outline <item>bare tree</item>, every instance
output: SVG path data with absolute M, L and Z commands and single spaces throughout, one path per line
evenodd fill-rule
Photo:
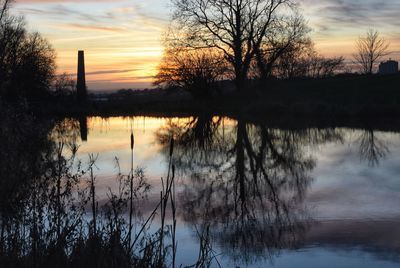
M 72 75 L 64 72 L 56 77 L 53 84 L 54 94 L 59 97 L 72 96 L 76 94 L 76 85 L 75 81 L 72 77 Z
M 311 40 L 308 35 L 310 30 L 301 14 L 296 13 L 291 16 L 282 16 L 279 20 L 275 21 L 273 26 L 267 34 L 265 39 L 256 54 L 256 62 L 259 75 L 261 79 L 266 79 L 272 75 L 277 62 L 282 56 L 292 54 L 298 54 L 298 51 L 303 50 L 311 44 Z
M 169 48 L 166 51 L 163 59 L 158 69 L 154 84 L 165 86 L 169 88 L 181 88 L 190 92 L 195 98 L 206 98 L 211 96 L 212 92 L 216 85 L 217 80 L 221 79 L 226 70 L 224 60 L 219 53 L 212 49 L 203 49 L 199 50 L 176 48 Z
M 315 52 L 305 61 L 306 69 L 304 75 L 305 76 L 313 78 L 320 78 L 329 77 L 335 75 L 343 66 L 344 58 L 340 56 L 338 57 L 327 58 L 323 56 L 322 56 Z
M 301 77 L 305 76 L 306 72 L 307 72 L 309 59 L 314 52 L 313 44 L 311 42 L 307 44 L 293 44 L 280 55 L 275 64 L 273 72 L 273 75 L 279 78 L 285 79 L 289 79 L 297 77 Z
M 266 36 L 274 22 L 278 19 L 279 11 L 283 8 L 291 5 L 291 0 L 173 0 L 175 11 L 174 19 L 183 30 L 185 37 L 186 45 L 192 47 L 209 47 L 218 49 L 222 52 L 234 71 L 237 87 L 241 89 L 248 76 L 248 74 L 252 60 L 266 38 Z
M 376 62 L 381 58 L 388 55 L 389 42 L 384 39 L 384 38 L 380 36 L 379 32 L 375 30 L 369 30 L 365 36 L 358 39 L 356 45 L 357 52 L 354 56 L 355 61 L 359 64 L 364 74 L 372 74 Z
M 274 67 L 273 75 L 279 78 L 288 79 L 301 77 L 316 78 L 321 78 L 333 76 L 343 68 L 344 57 L 336 57 L 328 58 L 319 54 L 314 47 L 314 45 L 311 41 L 307 43 L 295 42 L 281 54 Z

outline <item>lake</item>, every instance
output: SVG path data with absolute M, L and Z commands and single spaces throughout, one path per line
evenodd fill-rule
M 323 128 L 297 122 L 283 124 L 207 115 L 199 115 L 188 117 L 122 117 L 40 118 L 12 111 L 0 121 L 0 137 L 3 141 L 0 153 L 0 266 L 5 267 L 362 267 L 400 267 L 400 131 L 382 121 L 367 124 L 357 121 L 330 127 L 327 121 Z
M 162 186 L 161 178 L 167 177 L 170 160 L 175 169 L 174 190 L 176 213 L 174 218 L 168 205 L 165 221 L 171 225 L 176 217 L 176 264 L 186 266 L 196 264 L 200 255 L 207 253 L 212 267 L 400 267 L 400 133 L 369 129 L 332 128 L 316 129 L 287 128 L 283 129 L 248 123 L 243 121 L 209 116 L 186 118 L 159 118 L 141 117 L 89 118 L 80 120 L 81 138 L 75 137 L 79 146 L 77 157 L 85 163 L 90 153 L 97 156 L 95 172 L 99 203 L 106 202 L 108 192 L 117 190 L 116 173 L 130 173 L 132 156 L 130 134 L 134 135 L 133 166 L 143 168 L 147 182 L 152 186 L 146 198 L 137 203 L 144 220 L 159 202 Z M 152 222 L 149 232 L 158 228 L 161 223 L 157 214 Z M 170 138 L 174 137 L 173 153 L 170 159 Z

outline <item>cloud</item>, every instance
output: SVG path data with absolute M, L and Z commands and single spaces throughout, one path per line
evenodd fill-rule
M 87 76 L 92 75 L 109 74 L 119 74 L 132 72 L 140 70 L 138 69 L 123 69 L 121 70 L 104 70 L 98 71 L 86 72 L 86 74 Z
M 39 7 L 32 7 L 26 5 L 18 7 L 18 11 L 22 14 L 34 15 L 43 16 L 41 15 L 51 16 L 52 19 L 58 20 L 62 20 L 69 19 L 67 20 L 76 19 L 84 21 L 98 22 L 105 19 L 114 19 L 110 14 L 95 14 L 89 13 L 82 9 L 76 8 L 67 7 L 66 5 L 58 4 L 55 5 Z
M 398 19 L 398 12 L 400 9 L 400 2 L 396 0 L 377 1 L 371 0 L 305 0 L 302 5 L 305 10 L 311 8 L 313 9 L 310 15 L 313 15 L 318 22 L 316 24 L 320 31 L 344 30 L 347 28 L 351 28 L 356 29 L 369 27 L 376 28 L 381 28 L 385 27 L 391 29 L 400 26 L 400 22 Z
M 141 80 L 145 80 L 150 81 L 148 80 L 154 79 L 155 76 L 147 75 L 148 76 L 144 75 L 143 76 L 135 75 L 137 76 L 127 77 L 121 77 L 116 79 L 116 80 L 121 81 L 126 81 Z
M 400 220 L 399 216 L 394 218 L 376 221 L 377 220 L 347 220 L 322 221 L 317 224 L 313 225 L 311 229 L 306 234 L 304 244 L 310 246 L 320 245 L 321 247 L 332 248 L 345 251 L 352 250 L 356 248 L 365 252 L 370 252 L 380 259 L 385 260 L 399 261 L 400 249 L 398 241 L 400 234 L 400 228 L 399 226 Z
M 70 23 L 72 24 L 65 24 L 65 27 L 68 28 L 73 28 L 81 30 L 92 31 L 98 31 L 117 32 L 123 32 L 126 30 L 122 28 L 105 26 L 98 25 L 92 24 L 94 25 L 87 25 L 75 23 Z
M 111 69 L 109 70 L 105 70 L 93 71 L 85 72 L 86 76 L 104 75 L 111 74 L 121 74 L 133 72 L 141 70 L 139 69 Z M 75 76 L 78 74 L 76 73 L 71 73 L 70 76 Z
M 124 88 L 140 89 L 153 87 L 152 83 L 150 82 L 138 82 L 134 81 L 126 82 L 122 82 L 114 80 L 92 80 L 87 82 L 88 86 L 89 84 L 89 89 L 95 91 L 103 91 L 118 90 Z
M 72 26 L 77 26 L 77 28 L 96 30 L 96 26 L 100 31 L 120 31 L 124 28 L 131 28 L 137 31 L 162 31 L 168 23 L 169 19 L 168 12 L 164 12 L 158 8 L 160 4 L 156 5 L 155 11 L 149 3 L 141 4 L 123 1 L 118 2 L 114 2 L 110 5 L 108 1 L 97 1 L 93 0 L 87 1 L 72 1 L 42 0 L 19 1 L 16 8 L 21 15 L 31 15 L 38 19 L 43 20 L 45 15 L 47 20 L 54 22 L 53 24 L 64 24 L 67 22 Z M 97 2 L 102 5 L 97 5 L 92 8 L 90 3 L 94 3 Z M 160 0 L 152 0 L 157 3 Z M 112 25 L 111 27 L 103 25 Z

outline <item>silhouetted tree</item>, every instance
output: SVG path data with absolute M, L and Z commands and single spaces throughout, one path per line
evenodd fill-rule
M 297 77 L 301 77 L 305 76 L 307 68 L 307 64 L 308 60 L 314 52 L 313 45 L 310 41 L 307 43 L 296 43 L 292 44 L 289 48 L 282 53 L 276 63 L 273 73 L 276 77 L 283 78 L 287 79 Z
M 181 88 L 187 90 L 195 97 L 211 97 L 213 89 L 215 89 L 217 80 L 221 79 L 225 72 L 225 65 L 222 57 L 217 53 L 211 49 L 196 50 L 188 49 L 171 48 L 166 50 L 163 60 L 159 67 L 159 71 L 156 77 L 155 85 L 164 85 L 169 88 Z
M 341 57 L 326 58 L 326 57 L 315 54 L 315 55 L 309 58 L 308 60 L 306 76 L 314 78 L 320 78 L 332 76 L 343 67 L 344 58 L 340 56 Z
M 285 7 L 291 6 L 292 2 L 289 0 L 217 0 L 213 1 L 205 0 L 173 0 L 175 11 L 174 19 L 183 35 L 182 41 L 185 46 L 196 48 L 203 47 L 215 48 L 223 53 L 226 60 L 232 67 L 236 81 L 237 87 L 241 88 L 248 76 L 251 63 L 256 53 L 260 48 L 277 20 L 279 20 L 279 12 Z
M 376 62 L 381 58 L 388 55 L 388 51 L 389 45 L 388 41 L 381 37 L 378 31 L 370 29 L 364 37 L 359 37 L 356 44 L 357 53 L 354 56 L 355 61 L 359 64 L 363 73 L 368 74 L 372 74 Z
M 55 95 L 60 97 L 67 96 L 72 96 L 76 94 L 76 85 L 75 81 L 70 74 L 64 73 L 56 77 L 53 87 Z
M 297 57 L 300 51 L 308 47 L 311 41 L 308 35 L 309 29 L 303 17 L 297 13 L 293 14 L 295 15 L 283 17 L 275 22 L 274 26 L 270 29 L 260 47 L 256 52 L 256 63 L 259 75 L 261 79 L 266 79 L 272 75 L 277 63 L 281 57 L 286 56 L 286 59 L 290 55 Z
M 295 43 L 291 48 L 286 50 L 277 61 L 274 71 L 274 75 L 280 78 L 290 79 L 291 78 L 301 77 L 320 78 L 332 76 L 342 68 L 344 60 L 344 57 L 339 57 L 327 58 L 318 54 L 314 47 L 313 43 L 311 41 L 307 43 Z
M 37 97 L 41 96 L 49 90 L 54 77 L 55 67 L 55 53 L 49 43 L 37 33 L 28 33 L 25 28 L 25 24 L 22 18 L 16 17 L 9 14 L 9 9 L 11 1 L 2 1 L 0 28 L 0 94 L 13 98 L 20 97 Z

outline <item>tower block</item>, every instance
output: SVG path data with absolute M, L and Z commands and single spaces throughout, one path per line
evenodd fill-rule
M 78 51 L 78 63 L 77 82 L 77 96 L 79 101 L 86 101 L 87 99 L 87 91 L 85 73 L 85 68 L 84 51 Z

